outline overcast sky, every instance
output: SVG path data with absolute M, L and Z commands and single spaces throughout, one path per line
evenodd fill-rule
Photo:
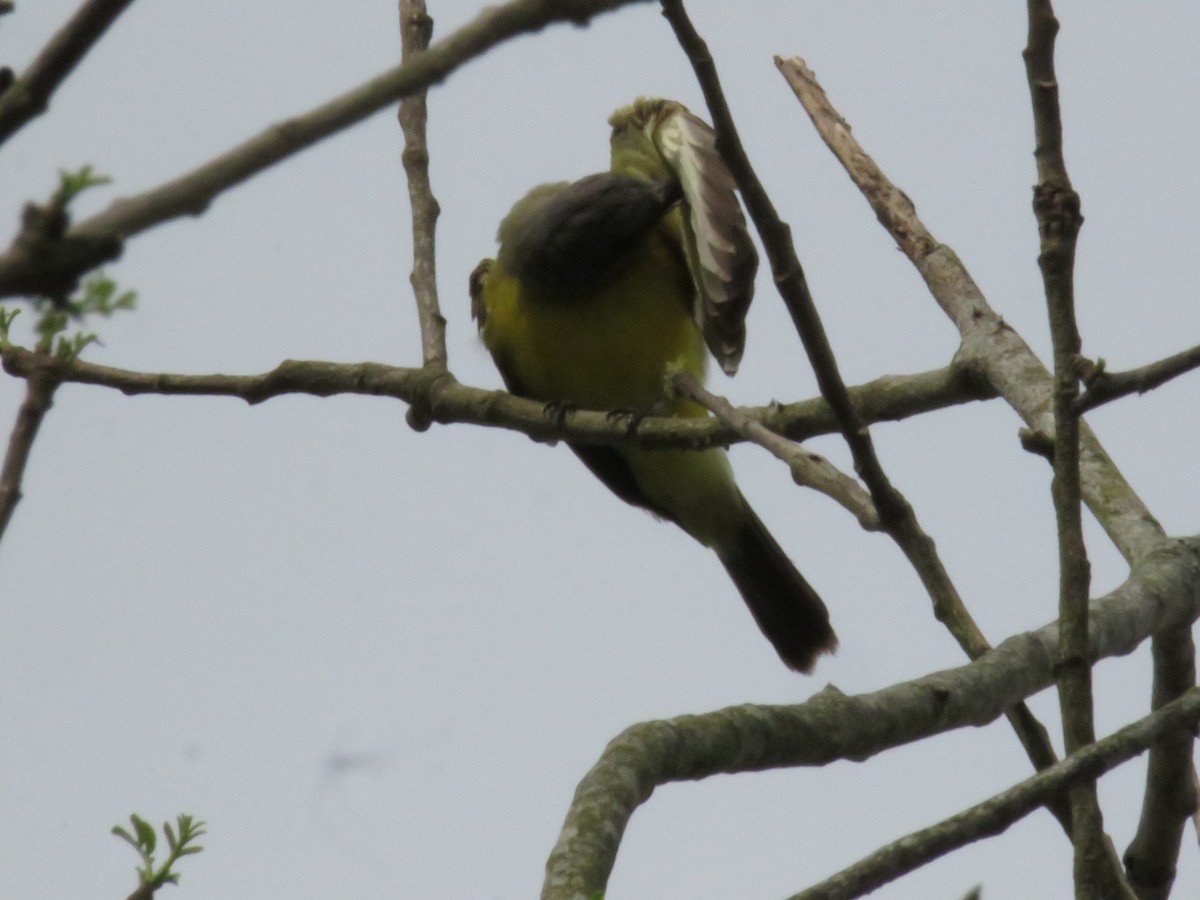
M 107 389 L 64 385 L 44 425 L 0 557 L 0 895 L 27 898 L 122 898 L 133 888 L 134 855 L 107 832 L 133 810 L 157 822 L 186 810 L 208 821 L 207 847 L 163 898 L 532 898 L 575 786 L 612 736 L 631 723 L 747 702 L 800 702 L 829 682 L 850 694 L 964 662 L 898 550 L 823 497 L 793 487 L 785 469 L 754 447 L 732 451 L 743 490 L 828 603 L 842 648 L 807 679 L 782 667 L 710 552 L 612 497 L 568 452 L 501 431 L 458 426 L 411 432 L 401 403 L 378 398 L 281 398 L 251 409 L 234 399 L 128 398 Z M 772 64 L 773 54 L 805 56 L 866 149 L 911 197 L 934 234 L 955 248 L 999 313 L 1048 358 L 1031 198 L 1032 130 L 1022 60 L 1023 2 L 694 2 L 691 9 L 715 56 L 750 155 L 788 222 L 847 381 L 943 367 L 958 336 L 812 128 Z M 399 131 L 388 111 L 220 197 L 204 215 L 138 236 L 108 273 L 139 294 L 139 310 L 102 323 L 88 360 L 144 371 L 257 373 L 285 358 L 420 364 Z M 399 56 L 395 2 L 191 3 L 136 2 L 55 97 L 50 111 L 8 144 L 0 157 L 0 242 L 7 244 L 23 201 L 48 197 L 60 169 L 92 164 L 115 182 L 78 200 L 81 215 L 159 183 L 395 64 Z M 1194 162 L 1200 6 L 1188 1 L 1146 3 L 1058 2 L 1066 157 L 1087 217 L 1078 252 L 1078 303 L 1086 353 L 1125 369 L 1192 345 L 1200 334 L 1200 192 Z M 1029 765 L 1004 720 L 883 754 L 865 763 L 739 776 L 664 787 L 634 816 L 609 885 L 611 898 L 780 898 L 1029 774 Z M 467 273 L 494 248 L 495 224 L 529 186 L 606 169 L 609 112 L 639 95 L 667 95 L 704 110 L 689 68 L 653 3 L 511 43 L 462 69 L 430 94 L 431 176 L 440 205 L 439 280 L 452 370 L 467 384 L 501 385 L 468 317 Z M 884 466 L 913 503 L 983 630 L 994 641 L 1055 619 L 1057 580 L 1048 466 L 1019 448 L 1017 415 L 999 400 L 873 429 Z M 1200 407 L 1195 376 L 1089 415 L 1107 450 L 1170 534 L 1200 531 Z M 884 898 L 956 898 L 980 882 L 988 899 L 1070 895 L 1071 850 L 1053 818 L 1040 811 L 1003 834 L 936 863 L 876 894 Z M 767 274 L 761 278 L 741 374 L 712 385 L 741 403 L 807 399 L 817 389 Z M 1097 729 L 1103 735 L 1149 711 L 1147 647 L 1096 669 Z M 21 71 L 76 4 L 21 0 L 0 23 L 0 60 Z M 1114 842 L 1123 850 L 1136 828 L 1144 759 L 1103 779 L 1100 793 Z M 1126 567 L 1089 517 L 1094 595 L 1123 581 Z M 471 18 L 478 2 L 429 0 L 439 37 Z M 1176 896 L 1200 895 L 1195 835 L 1187 834 Z M 0 428 L 12 423 L 24 384 L 0 379 Z M 1031 701 L 1060 743 L 1053 691 Z M 838 439 L 810 443 L 849 470 Z

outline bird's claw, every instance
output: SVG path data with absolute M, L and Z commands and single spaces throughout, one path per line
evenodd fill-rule
M 639 426 L 649 413 L 644 409 L 615 408 L 606 412 L 606 419 L 613 422 L 623 419 L 627 419 L 626 430 L 626 436 L 631 437 L 635 435 Z
M 577 410 L 577 405 L 570 401 L 548 401 L 544 407 L 544 413 L 547 417 L 552 418 L 557 429 L 564 429 L 567 415 Z

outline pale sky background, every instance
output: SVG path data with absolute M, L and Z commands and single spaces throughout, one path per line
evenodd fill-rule
M 134 855 L 107 832 L 134 810 L 157 822 L 186 810 L 209 821 L 206 847 L 162 898 L 407 898 L 505 900 L 534 897 L 574 788 L 610 738 L 631 723 L 747 702 L 800 702 L 829 682 L 847 693 L 868 691 L 964 662 L 898 551 L 824 498 L 792 487 L 786 470 L 754 447 L 732 453 L 743 490 L 829 604 L 842 648 L 809 679 L 786 671 L 762 637 L 711 553 L 614 498 L 568 454 L 501 431 L 459 426 L 410 431 L 401 404 L 377 398 L 281 398 L 252 409 L 233 399 L 127 398 L 111 390 L 65 385 L 44 424 L 0 558 L 0 896 L 18 898 L 124 898 L 134 886 Z M 749 152 L 788 222 L 848 382 L 939 367 L 949 361 L 958 337 L 814 131 L 772 64 L 772 54 L 805 56 L 867 150 L 912 198 L 932 231 L 957 250 L 993 304 L 1045 359 L 1049 355 L 1031 210 L 1032 130 L 1022 60 L 1023 2 L 695 2 L 691 11 L 714 53 Z M 139 311 L 103 323 L 88 360 L 146 371 L 257 373 L 286 358 L 419 364 L 400 133 L 389 111 L 219 198 L 205 215 L 136 238 L 108 273 L 140 295 Z M 0 152 L 4 244 L 25 200 L 48 197 L 60 169 L 91 163 L 115 182 L 80 199 L 83 215 L 197 165 L 283 117 L 304 111 L 394 64 L 399 57 L 395 2 L 187 3 L 134 3 L 37 120 Z M 1127 369 L 1194 344 L 1200 334 L 1200 189 L 1195 165 L 1200 7 L 1190 0 L 1149 3 L 1059 2 L 1066 157 L 1087 216 L 1078 254 L 1078 305 L 1086 352 Z M 865 763 L 737 776 L 662 788 L 632 819 L 608 890 L 611 898 L 780 898 L 874 850 L 1027 777 L 1029 765 L 1005 722 L 885 753 Z M 640 94 L 674 97 L 703 110 L 690 69 L 653 3 L 514 42 L 462 69 L 430 95 L 431 174 L 440 204 L 439 280 L 453 372 L 472 385 L 501 384 L 469 321 L 466 279 L 511 203 L 536 182 L 577 177 L 607 167 L 607 114 Z M 999 400 L 873 429 L 885 467 L 912 501 L 986 634 L 995 641 L 1055 619 L 1057 578 L 1047 464 L 1019 449 L 1016 415 Z M 1118 465 L 1171 534 L 1200 531 L 1200 407 L 1195 376 L 1088 416 Z M 878 892 L 880 898 L 957 898 L 979 882 L 987 899 L 1070 896 L 1071 850 L 1049 813 L 1043 812 Z M 817 391 L 787 317 L 764 275 L 741 374 L 712 384 L 741 403 L 804 399 Z M 1097 668 L 1098 730 L 1105 735 L 1149 709 L 1148 647 Z M 0 24 L 0 60 L 21 71 L 76 3 L 24 0 Z M 1136 828 L 1144 759 L 1101 781 L 1107 824 L 1122 851 Z M 1126 568 L 1089 518 L 1095 595 L 1123 581 Z M 430 0 L 439 37 L 474 15 L 478 2 Z M 1195 833 L 1187 832 L 1176 897 L 1200 895 Z M 10 428 L 24 384 L 0 378 L 0 427 Z M 1060 743 L 1052 691 L 1031 701 Z M 838 439 L 811 445 L 846 466 Z

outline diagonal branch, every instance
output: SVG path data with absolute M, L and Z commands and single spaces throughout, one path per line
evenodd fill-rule
M 0 146 L 28 122 L 45 111 L 54 92 L 121 13 L 131 4 L 132 0 L 87 0 L 61 29 L 55 33 L 27 70 L 0 95 Z
M 1200 368 L 1200 344 L 1189 349 L 1133 370 L 1111 373 L 1098 366 L 1091 366 L 1091 371 L 1083 373 L 1087 391 L 1077 400 L 1076 408 L 1080 414 L 1108 402 L 1134 393 L 1143 394 L 1179 376 Z
M 851 402 L 791 240 L 790 228 L 783 222 L 757 176 L 742 145 L 721 87 L 712 57 L 684 10 L 682 0 L 662 0 L 664 13 L 691 62 L 710 111 L 722 156 L 735 178 L 770 261 L 775 284 L 788 309 L 814 369 L 822 395 L 832 409 L 855 462 L 855 469 L 869 490 L 883 529 L 904 553 L 930 596 L 936 618 L 945 625 L 968 656 L 974 660 L 992 648 L 972 617 L 938 554 L 933 538 L 923 530 L 909 501 L 889 480 L 882 467 L 868 429 Z M 1043 726 L 1023 704 L 1008 713 L 1012 725 L 1035 767 L 1041 768 L 1054 762 L 1055 756 Z M 1064 808 L 1054 808 L 1065 829 L 1071 830 Z
M 853 455 L 859 474 L 870 490 L 885 529 L 905 516 L 906 501 L 890 484 L 874 450 L 870 435 L 850 400 L 792 242 L 789 227 L 783 222 L 759 179 L 741 143 L 708 48 L 687 15 L 681 0 L 662 0 L 663 12 L 695 71 L 711 115 L 719 149 L 733 176 L 764 246 L 778 290 L 792 318 L 812 365 L 821 393 L 835 413 L 841 431 Z
M 952 248 L 939 242 L 919 218 L 911 200 L 882 171 L 857 140 L 801 58 L 776 59 L 776 64 L 820 135 L 872 207 L 878 219 L 926 282 L 932 296 L 958 329 L 962 340 L 956 359 L 983 380 L 1015 410 L 1032 430 L 1052 434 L 1050 375 L 1018 333 L 993 310 Z M 1161 527 L 1109 458 L 1086 424 L 1081 429 L 1081 488 L 1083 499 L 1124 558 L 1132 563 L 1154 549 L 1165 538 Z
M 1151 747 L 1189 736 L 1200 721 L 1200 689 L 1193 688 L 1156 712 L 1079 751 L 1053 766 L 985 801 L 883 847 L 831 877 L 793 896 L 790 900 L 849 900 L 863 895 L 950 852 L 982 838 L 994 836 L 1075 785 L 1094 782 L 1100 776 Z
M 26 396 L 20 408 L 9 439 L 8 447 L 0 473 L 0 537 L 4 533 L 15 509 L 21 498 L 21 484 L 32 445 L 45 415 L 51 407 L 58 381 L 51 374 L 35 373 L 27 379 Z
M 828 496 L 856 517 L 863 528 L 872 531 L 880 529 L 879 518 L 869 495 L 855 480 L 844 474 L 823 457 L 819 456 L 774 432 L 742 410 L 737 409 L 726 399 L 703 388 L 691 374 L 682 371 L 675 374 L 671 382 L 674 389 L 709 410 L 718 419 L 733 428 L 747 440 L 759 445 L 788 466 L 796 483 L 813 489 Z
M 707 714 L 634 725 L 613 740 L 579 785 L 548 864 L 542 900 L 590 897 L 605 888 L 623 832 L 637 807 L 661 784 L 722 774 L 800 766 L 821 766 L 838 759 L 865 760 L 881 751 L 960 727 L 986 725 L 1015 704 L 1054 683 L 1054 659 L 1059 636 L 1056 623 L 1008 639 L 980 660 L 869 694 L 846 696 L 830 686 L 803 704 L 788 706 L 738 706 Z M 1200 616 L 1200 537 L 1163 542 L 1136 565 L 1125 583 L 1091 605 L 1090 659 L 1130 653 L 1148 636 L 1164 628 L 1183 628 Z
M 199 214 L 220 193 L 321 140 L 356 123 L 410 95 L 442 82 L 455 70 L 507 40 L 561 21 L 583 26 L 595 16 L 641 0 L 512 0 L 505 4 L 484 9 L 474 20 L 404 63 L 302 115 L 284 120 L 191 172 L 146 193 L 115 202 L 109 209 L 79 224 L 72 233 L 107 233 L 128 237 L 171 218 Z
M 471 22 L 404 63 L 306 113 L 281 121 L 188 173 L 141 194 L 115 201 L 108 209 L 74 226 L 66 237 L 121 241 L 171 219 L 203 213 L 214 198 L 288 157 L 360 121 L 402 99 L 442 81 L 453 71 L 514 36 L 535 31 L 560 21 L 583 25 L 597 15 L 641 0 L 511 0 L 506 4 L 485 9 Z M 0 256 L 0 296 L 38 292 L 36 288 L 14 291 L 9 285 L 28 282 L 22 259 Z

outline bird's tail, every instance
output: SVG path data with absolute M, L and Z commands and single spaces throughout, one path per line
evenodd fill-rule
M 761 630 L 790 668 L 807 673 L 811 671 L 818 656 L 836 649 L 837 639 L 830 625 L 827 608 L 816 592 L 799 572 L 743 497 L 745 514 L 732 533 L 715 548 L 721 561 L 749 608 Z

